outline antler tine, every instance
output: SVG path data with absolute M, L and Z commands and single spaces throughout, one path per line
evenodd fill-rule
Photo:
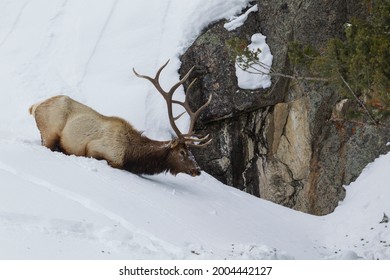
M 184 142 L 188 145 L 196 147 L 202 147 L 208 145 L 212 139 L 209 140 L 208 141 L 209 135 L 202 138 L 197 137 L 193 132 L 196 120 L 197 120 L 201 112 L 210 104 L 212 98 L 211 94 L 207 102 L 202 105 L 199 109 L 194 112 L 191 109 L 188 103 L 188 94 L 186 94 L 185 100 L 184 102 L 175 100 L 173 100 L 173 95 L 178 88 L 187 81 L 192 72 L 195 68 L 195 65 L 187 72 L 181 80 L 172 86 L 168 92 L 163 90 L 160 84 L 159 80 L 162 70 L 166 67 L 170 60 L 169 59 L 166 63 L 159 68 L 154 78 L 146 75 L 141 75 L 135 71 L 133 67 L 133 72 L 137 77 L 149 80 L 155 87 L 164 98 L 166 102 L 167 106 L 169 121 L 172 128 L 181 142 Z M 189 129 L 187 134 L 182 134 L 176 125 L 175 121 L 179 119 L 186 112 L 190 117 L 190 124 Z M 177 104 L 182 106 L 186 111 L 175 117 L 173 115 L 173 104 Z M 189 85 L 187 88 L 187 92 L 191 89 L 197 80 L 196 77 Z M 195 142 L 202 143 L 203 144 L 194 144 Z M 208 140 L 205 144 L 201 142 Z
M 187 93 L 184 102 L 179 101 L 175 100 L 171 100 L 173 101 L 171 102 L 182 106 L 188 114 L 190 117 L 190 123 L 188 132 L 184 135 L 182 135 L 187 143 L 192 142 L 200 142 L 204 141 L 208 139 L 208 136 L 199 139 L 191 137 L 194 136 L 193 132 L 195 124 L 199 116 L 202 112 L 210 103 L 212 99 L 212 95 L 210 95 L 207 101 L 199 108 L 195 112 L 191 110 L 188 101 L 189 92 L 190 90 L 197 80 L 196 77 L 190 84 L 187 88 Z M 175 118 L 178 119 L 184 114 L 184 112 L 182 113 Z M 181 80 L 187 79 L 188 77 L 188 72 L 183 79 Z M 200 143 L 199 144 L 194 146 L 198 147 L 201 147 Z M 189 72 L 190 73 L 191 72 L 193 68 L 191 68 Z
M 207 134 L 207 135 L 201 138 L 193 138 L 198 136 L 192 135 L 185 135 L 184 138 L 187 142 L 202 142 L 208 139 L 209 138 L 209 134 Z
M 208 145 L 212 142 L 213 139 L 212 138 L 210 139 L 206 142 L 201 144 L 196 144 L 190 142 L 186 144 L 188 145 L 188 146 L 196 148 L 200 148 L 204 147 Z
M 210 95 L 207 101 L 199 108 L 194 113 L 191 109 L 188 102 L 188 94 L 187 94 L 184 102 L 176 101 L 172 102 L 180 105 L 183 106 L 190 117 L 190 123 L 188 133 L 183 135 L 183 138 L 187 145 L 194 147 L 203 147 L 209 144 L 212 140 L 213 139 L 209 139 L 207 142 L 200 144 L 194 144 L 194 142 L 198 142 L 199 143 L 205 141 L 209 138 L 209 135 L 204 136 L 206 137 L 199 138 L 193 133 L 194 127 L 197 120 L 199 116 L 202 112 L 210 103 L 212 99 L 212 95 Z M 189 88 L 193 85 L 194 80 L 187 89 L 187 93 Z M 182 113 L 177 118 L 181 117 Z M 196 137 L 198 138 L 193 138 Z
M 193 66 L 185 75 L 181 80 L 174 85 L 172 87 L 169 92 L 169 95 L 172 96 L 173 96 L 174 92 L 176 91 L 178 87 L 185 83 L 185 82 L 189 77 L 193 70 L 194 70 L 195 66 Z
M 151 77 L 146 75 L 142 75 L 136 72 L 136 71 L 133 67 L 133 71 L 136 76 L 150 81 L 163 96 L 165 100 L 167 97 L 167 92 L 163 90 L 159 82 L 159 78 L 162 71 L 167 65 L 168 64 L 170 60 L 169 59 L 166 63 L 159 68 L 155 76 L 155 78 L 151 78 Z
M 187 88 L 187 91 L 188 93 L 191 89 L 193 85 L 194 85 L 197 80 L 197 78 L 193 79 L 193 80 L 189 85 Z
M 210 95 L 206 103 L 205 103 L 199 108 L 195 112 L 189 111 L 190 119 L 191 119 L 189 129 L 187 134 L 190 135 L 191 135 L 195 125 L 196 121 L 198 118 L 200 114 L 210 103 L 212 99 L 212 95 Z M 188 102 L 186 97 L 185 103 L 186 107 L 190 108 L 189 107 Z
M 184 107 L 186 110 L 174 118 L 175 122 L 177 120 L 187 112 L 189 111 L 185 108 L 185 107 L 184 103 L 179 101 L 173 101 L 175 100 L 171 101 L 176 104 L 178 104 Z M 195 78 L 190 84 L 187 88 L 187 91 L 188 93 L 197 80 L 197 78 Z
M 133 67 L 133 71 L 137 77 L 142 78 L 149 80 L 163 97 L 165 99 L 167 107 L 169 121 L 172 128 L 179 139 L 183 139 L 183 135 L 180 131 L 176 125 L 175 120 L 176 120 L 181 116 L 179 116 L 175 118 L 173 115 L 173 108 L 172 108 L 174 101 L 172 100 L 172 96 L 179 86 L 183 84 L 188 78 L 194 68 L 193 66 L 182 79 L 171 88 L 168 92 L 164 90 L 163 89 L 160 84 L 159 78 L 162 71 L 167 65 L 168 64 L 170 60 L 169 59 L 166 63 L 159 68 L 154 78 L 152 78 L 149 76 L 145 75 L 141 75 L 135 71 Z
M 159 78 L 162 71 L 168 64 L 170 61 L 170 59 L 168 59 L 166 63 L 160 67 L 156 74 L 155 79 L 157 81 L 159 81 Z
M 177 120 L 187 112 L 185 111 L 181 113 L 177 116 L 175 117 L 174 118 L 175 122 Z

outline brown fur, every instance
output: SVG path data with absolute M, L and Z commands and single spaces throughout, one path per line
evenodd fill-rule
M 176 139 L 169 141 L 156 141 L 148 138 L 135 129 L 126 121 L 118 117 L 109 117 L 102 115 L 89 107 L 78 102 L 67 96 L 58 95 L 31 106 L 29 112 L 34 116 L 38 128 L 41 134 L 42 145 L 52 150 L 57 150 L 68 154 L 104 159 L 113 167 L 127 170 L 136 174 L 155 174 L 163 172 L 170 172 L 175 175 L 182 172 L 194 176 L 200 175 L 200 170 L 194 158 L 185 144 Z

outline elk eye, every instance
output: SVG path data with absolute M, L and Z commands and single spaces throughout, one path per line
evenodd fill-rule
M 181 150 L 180 153 L 180 154 L 184 159 L 186 156 L 186 155 L 185 151 Z

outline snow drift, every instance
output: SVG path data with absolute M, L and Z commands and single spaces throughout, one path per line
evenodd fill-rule
M 351 258 L 390 259 L 388 223 L 380 223 L 384 213 L 390 214 L 389 200 L 390 196 L 389 180 L 390 154 L 383 156 L 367 167 L 356 182 L 347 187 L 347 196 L 334 213 L 324 217 L 315 217 L 273 204 L 222 184 L 206 174 L 196 178 L 180 175 L 137 176 L 127 172 L 110 168 L 104 161 L 65 155 L 50 151 L 40 145 L 39 133 L 27 110 L 35 102 L 60 93 L 68 95 L 107 115 L 116 115 L 126 119 L 149 136 L 161 140 L 170 138 L 171 133 L 163 101 L 149 84 L 135 77 L 131 71 L 132 66 L 144 74 L 153 74 L 169 57 L 171 61 L 161 78 L 162 85 L 167 88 L 178 80 L 179 56 L 191 43 L 206 25 L 217 20 L 234 16 L 249 4 L 247 0 L 184 1 L 174 0 L 141 2 L 118 0 L 105 1 L 47 0 L 0 0 L 0 11 L 0 134 L 0 259 L 287 259 Z M 179 124 L 183 127 L 187 125 L 185 119 Z

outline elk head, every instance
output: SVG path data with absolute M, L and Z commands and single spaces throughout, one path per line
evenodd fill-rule
M 184 76 L 180 81 L 173 85 L 169 91 L 165 91 L 160 84 L 159 78 L 162 71 L 167 65 L 169 63 L 169 59 L 164 65 L 159 68 L 154 78 L 144 75 L 139 75 L 133 67 L 133 71 L 137 77 L 145 79 L 151 82 L 164 99 L 166 102 L 169 121 L 172 128 L 176 135 L 174 139 L 169 142 L 169 153 L 167 159 L 170 168 L 170 172 L 175 175 L 181 172 L 194 176 L 200 175 L 200 169 L 194 157 L 188 147 L 202 148 L 208 145 L 213 140 L 209 138 L 209 134 L 204 137 L 197 135 L 193 132 L 195 124 L 201 113 L 210 103 L 212 98 L 211 94 L 209 98 L 201 107 L 194 111 L 190 108 L 188 101 L 188 93 L 196 81 L 196 78 L 191 82 L 187 89 L 186 97 L 184 102 L 173 99 L 173 95 L 178 88 L 186 82 L 195 67 L 194 65 Z M 190 116 L 190 125 L 187 133 L 182 133 L 178 128 L 175 122 L 186 113 Z M 185 110 L 180 114 L 174 117 L 173 108 L 173 103 L 180 106 Z

